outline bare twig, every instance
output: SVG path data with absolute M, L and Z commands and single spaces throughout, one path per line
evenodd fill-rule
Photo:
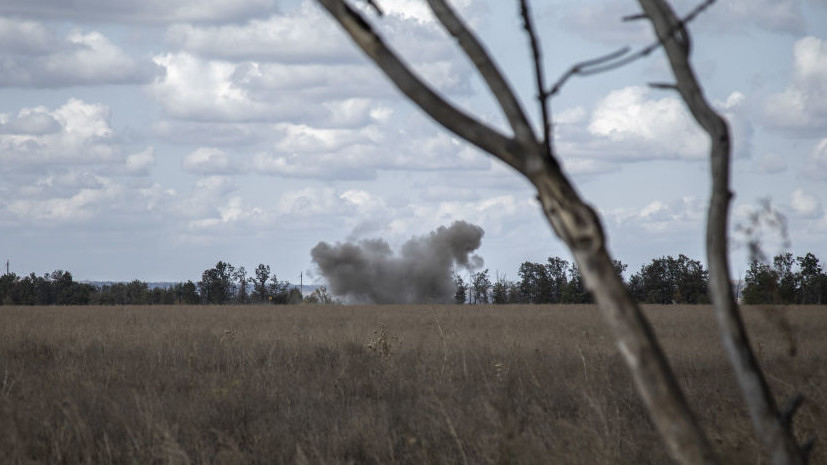
M 378 16 L 383 16 L 384 14 L 382 10 L 379 6 L 375 0 L 366 0 L 366 1 L 370 7 L 371 6 L 374 10 Z
M 550 96 L 557 94 L 565 83 L 572 77 L 576 75 L 586 76 L 594 73 L 591 68 L 600 66 L 617 59 L 628 53 L 630 47 L 624 47 L 606 55 L 596 58 L 587 60 L 577 63 L 569 68 L 552 86 L 547 94 Z
M 677 82 L 678 91 L 698 124 L 709 134 L 711 143 L 710 151 L 712 184 L 712 190 L 708 212 L 706 241 L 709 272 L 709 289 L 721 329 L 723 342 L 745 398 L 755 430 L 776 465 L 802 465 L 806 463 L 805 456 L 779 412 L 762 371 L 750 347 L 746 331 L 736 303 L 729 274 L 727 242 L 727 229 L 729 205 L 732 195 L 729 188 L 730 166 L 730 138 L 728 124 L 712 107 L 705 98 L 689 61 L 689 36 L 683 28 L 684 21 L 678 19 L 669 5 L 663 0 L 639 0 L 644 11 L 651 21 L 657 35 L 662 42 Z M 677 27 L 681 33 L 672 34 Z M 711 4 L 712 0 L 701 5 Z
M 553 159 L 551 128 L 551 119 L 548 104 L 549 95 L 545 90 L 545 81 L 539 40 L 533 26 L 532 18 L 527 0 L 520 0 L 520 11 L 523 21 L 523 27 L 528 36 L 531 49 L 534 67 L 538 103 L 541 111 L 542 129 L 542 141 L 545 154 L 549 159 Z
M 692 21 L 702 12 L 712 5 L 717 0 L 706 0 L 695 8 L 682 19 L 673 23 L 664 35 L 659 35 L 657 40 L 633 53 L 629 54 L 629 47 L 625 47 L 619 50 L 598 58 L 578 63 L 569 68 L 555 83 L 549 92 L 552 96 L 558 93 L 567 80 L 574 76 L 588 76 L 602 73 L 617 69 L 649 55 L 663 45 L 666 39 L 678 36 L 689 52 L 689 37 L 685 32 L 685 26 Z M 648 14 L 642 13 L 623 17 L 623 21 L 630 21 L 648 18 Z
M 615 336 L 621 355 L 629 368 L 639 392 L 671 454 L 682 464 L 713 464 L 717 462 L 707 440 L 694 418 L 649 323 L 615 271 L 606 245 L 603 227 L 594 209 L 583 201 L 549 149 L 537 143 L 533 133 L 529 139 L 524 130 L 511 139 L 462 112 L 436 94 L 412 72 L 382 41 L 368 23 L 349 7 L 345 0 L 318 0 L 342 26 L 355 42 L 380 68 L 405 95 L 445 128 L 504 161 L 526 177 L 537 188 L 537 198 L 551 227 L 571 251 L 588 289 L 592 291 L 604 317 Z M 474 54 L 474 42 L 463 39 L 460 43 L 466 53 Z M 492 91 L 513 93 L 508 86 L 489 85 Z M 497 96 L 498 102 L 511 102 L 516 96 Z M 485 64 L 486 58 L 470 57 L 472 62 Z M 450 23 L 451 18 L 445 15 L 440 21 Z M 457 30 L 461 35 L 472 34 L 466 30 Z M 509 110 L 502 108 L 508 116 Z
M 427 0 L 434 14 L 449 33 L 457 39 L 458 43 L 477 69 L 501 107 L 512 129 L 517 140 L 530 140 L 535 137 L 522 106 L 504 77 L 481 43 L 444 0 Z
M 648 85 L 653 88 L 657 89 L 672 90 L 678 90 L 678 88 L 676 84 L 668 83 L 649 83 Z
M 511 139 L 501 134 L 495 129 L 481 122 L 447 102 L 434 91 L 409 69 L 395 53 L 390 50 L 365 19 L 343 0 L 317 0 L 340 24 L 356 43 L 380 68 L 402 92 L 441 125 L 480 148 L 497 156 L 513 167 L 523 167 L 522 152 Z

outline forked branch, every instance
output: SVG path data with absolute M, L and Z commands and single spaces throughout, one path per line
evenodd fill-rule
M 729 203 L 732 197 L 729 186 L 730 170 L 730 137 L 727 123 L 706 100 L 689 60 L 690 38 L 684 27 L 685 21 L 679 20 L 668 3 L 663 0 L 638 0 L 645 14 L 651 22 L 659 40 L 663 45 L 677 82 L 676 88 L 696 121 L 710 136 L 710 149 L 712 189 L 708 211 L 706 239 L 710 294 L 722 332 L 723 343 L 745 398 L 756 433 L 769 452 L 775 465 L 805 465 L 806 455 L 793 436 L 789 422 L 781 416 L 762 371 L 751 349 L 745 328 L 734 295 L 729 274 L 727 239 Z
M 569 68 L 552 86 L 548 93 L 549 97 L 556 95 L 570 78 L 576 76 L 588 76 L 603 73 L 617 69 L 649 55 L 662 46 L 667 38 L 677 37 L 685 42 L 688 48 L 688 35 L 684 41 L 682 36 L 685 32 L 685 27 L 701 13 L 712 5 L 717 0 L 705 0 L 681 19 L 675 22 L 663 35 L 659 35 L 657 40 L 633 53 L 629 47 L 624 47 L 607 55 L 577 63 Z M 648 18 L 647 14 L 636 14 L 623 17 L 623 21 L 634 21 Z
M 678 90 L 697 122 L 710 134 L 713 188 L 708 215 L 707 244 L 710 275 L 710 291 L 722 329 L 724 342 L 747 401 L 755 428 L 777 465 L 805 465 L 807 448 L 799 447 L 791 433 L 789 415 L 781 416 L 750 348 L 730 284 L 726 248 L 729 190 L 730 139 L 727 124 L 705 100 L 688 59 L 692 44 L 685 25 L 716 0 L 706 0 L 683 19 L 679 19 L 664 0 L 639 0 L 645 13 L 626 18 L 630 20 L 649 18 L 655 29 L 659 40 L 631 55 L 623 49 L 606 56 L 576 64 L 546 92 L 544 87 L 539 42 L 533 26 L 527 0 L 520 0 L 523 21 L 530 40 L 544 128 L 541 140 L 537 139 L 513 91 L 480 42 L 444 0 L 427 0 L 434 14 L 449 33 L 454 36 L 497 100 L 513 131 L 513 137 L 504 135 L 452 105 L 423 82 L 382 40 L 367 21 L 343 0 L 317 0 L 340 24 L 355 42 L 407 97 L 445 128 L 504 161 L 530 180 L 536 188 L 544 214 L 555 232 L 571 250 L 586 285 L 592 292 L 617 341 L 619 347 L 654 422 L 673 457 L 683 464 L 717 464 L 705 435 L 698 426 L 647 321 L 615 272 L 605 245 L 603 229 L 593 208 L 583 202 L 561 169 L 551 149 L 551 118 L 547 110 L 547 100 L 572 76 L 599 73 L 618 67 L 642 57 L 663 46 L 669 58 L 677 84 L 655 84 L 656 87 Z
M 456 38 L 457 42 L 474 65 L 498 102 L 512 129 L 516 140 L 533 140 L 535 136 L 522 107 L 508 83 L 483 46 L 449 5 L 443 0 L 428 0 L 429 5 L 437 18 L 449 33 Z
M 561 169 L 559 163 L 544 143 L 551 140 L 548 131 L 540 142 L 530 129 L 515 95 L 476 37 L 459 19 L 443 0 L 428 0 L 433 12 L 446 29 L 455 37 L 498 101 L 514 132 L 513 138 L 506 136 L 467 115 L 439 96 L 415 75 L 384 43 L 371 26 L 343 0 L 316 0 L 335 18 L 354 41 L 402 92 L 442 126 L 507 163 L 527 178 L 536 188 L 543 211 L 553 230 L 571 250 L 586 285 L 593 293 L 600 309 L 614 334 L 621 353 L 657 428 L 673 456 L 683 464 L 712 464 L 716 462 L 708 442 L 696 422 L 648 322 L 616 273 L 606 248 L 603 228 L 594 209 L 583 201 Z M 539 63 L 539 44 L 535 33 L 531 32 L 532 48 L 538 52 L 534 62 L 535 70 L 543 70 Z M 543 93 L 542 73 L 538 77 L 539 98 L 542 104 L 548 96 Z M 526 30 L 533 31 L 532 23 L 526 22 Z M 525 17 L 529 18 L 527 4 L 524 0 Z M 544 122 L 550 124 L 550 116 Z
M 495 129 L 486 125 L 444 100 L 415 74 L 384 42 L 367 21 L 344 0 L 317 0 L 339 23 L 354 41 L 397 87 L 407 97 L 440 124 L 476 146 L 496 156 L 512 166 L 522 166 L 521 151 L 514 147 L 511 139 L 501 134 Z

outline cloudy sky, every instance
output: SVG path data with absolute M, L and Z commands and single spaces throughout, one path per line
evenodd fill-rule
M 309 252 L 316 243 L 382 237 L 395 245 L 460 219 L 482 226 L 486 232 L 480 252 L 490 270 L 514 279 L 520 262 L 570 256 L 543 220 L 528 184 L 495 160 L 444 132 L 401 98 L 312 0 L 4 0 L 0 6 L 0 256 L 17 275 L 66 269 L 80 280 L 198 280 L 202 271 L 221 259 L 250 270 L 260 263 L 269 264 L 281 279 L 295 281 L 313 268 Z M 733 225 L 745 225 L 764 197 L 787 218 L 792 253 L 812 252 L 827 262 L 827 0 L 721 0 L 692 24 L 694 61 L 709 97 L 729 120 L 735 137 Z M 708 186 L 706 140 L 673 93 L 649 88 L 646 83 L 670 81 L 661 52 L 622 69 L 569 82 L 553 103 L 558 154 L 584 196 L 597 207 L 608 230 L 612 253 L 635 270 L 652 258 L 682 253 L 701 260 Z M 498 111 L 469 65 L 434 22 L 422 0 L 380 0 L 387 14 L 376 22 L 384 35 L 437 90 L 490 124 L 505 127 Z M 638 48 L 653 40 L 645 22 L 623 23 L 618 18 L 639 11 L 634 1 L 533 1 L 550 80 L 576 62 L 602 55 L 625 45 Z M 532 76 L 515 0 L 459 0 L 452 2 L 484 40 L 535 118 Z M 747 260 L 742 238 L 735 234 L 732 245 L 733 273 L 744 273 Z M 774 255 L 778 231 L 765 227 L 762 240 Z M 694 2 L 677 0 L 677 11 L 690 11 Z

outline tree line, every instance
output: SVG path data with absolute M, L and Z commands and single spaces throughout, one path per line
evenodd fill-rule
M 818 258 L 811 253 L 794 258 L 791 253 L 784 253 L 775 256 L 771 264 L 753 260 L 745 276 L 743 294 L 743 302 L 747 304 L 813 304 L 818 305 L 827 304 L 827 275 L 822 268 Z
M 259 264 L 250 275 L 243 266 L 237 267 L 220 260 L 214 267 L 204 270 L 199 281 L 178 282 L 168 287 L 151 287 L 142 281 L 96 285 L 74 281 L 70 272 L 58 270 L 39 276 L 32 273 L 22 278 L 11 272 L 0 276 L 0 305 L 133 305 L 264 304 L 333 303 L 334 299 L 323 286 L 306 296 L 293 284 L 278 279 L 268 264 Z M 587 304 L 595 301 L 585 286 L 576 265 L 558 257 L 549 257 L 545 263 L 525 262 L 519 266 L 517 281 L 498 274 L 492 279 L 488 269 L 469 273 L 465 277 L 455 272 L 453 277 L 456 287 L 455 304 Z M 772 264 L 753 260 L 742 284 L 737 282 L 744 304 L 827 304 L 827 277 L 817 257 L 812 252 L 795 258 L 790 252 L 774 256 Z M 708 272 L 699 261 L 680 254 L 677 258 L 669 256 L 654 259 L 624 281 L 635 299 L 646 304 L 708 304 Z M 615 259 L 613 266 L 620 279 L 629 266 Z
M 455 304 L 559 304 L 594 303 L 592 295 L 585 287 L 580 273 L 576 265 L 558 257 L 549 257 L 545 263 L 525 262 L 520 265 L 517 281 L 498 275 L 492 280 L 488 269 L 470 273 L 464 277 L 457 273 L 453 274 L 456 288 Z M 744 304 L 827 304 L 827 277 L 816 256 L 811 253 L 794 258 L 790 252 L 774 257 L 772 265 L 753 260 L 743 282 L 735 283 Z M 669 256 L 654 259 L 624 281 L 631 294 L 638 302 L 648 304 L 708 304 L 710 300 L 708 292 L 708 272 L 699 261 L 680 254 L 677 258 Z M 614 271 L 622 278 L 628 266 L 617 260 L 613 260 Z
M 303 296 L 300 289 L 286 281 L 281 281 L 272 273 L 269 265 L 259 264 L 250 277 L 243 266 L 237 268 L 228 262 L 220 261 L 214 267 L 203 271 L 200 281 L 195 282 L 189 281 L 176 283 L 168 287 L 151 287 L 144 281 L 136 280 L 126 283 L 110 283 L 98 285 L 74 281 L 72 274 L 67 271 L 59 270 L 39 276 L 34 273 L 21 277 L 11 272 L 0 276 L 0 305 L 154 305 L 241 304 L 294 304 L 303 302 L 314 303 L 331 303 L 333 299 L 324 287 L 317 288 L 307 296 Z

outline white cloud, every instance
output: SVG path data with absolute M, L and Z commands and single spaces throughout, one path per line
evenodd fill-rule
M 390 110 L 374 99 L 393 95 L 376 70 L 363 66 L 341 65 L 296 65 L 245 63 L 238 64 L 220 60 L 208 60 L 186 53 L 169 53 L 155 57 L 155 62 L 167 69 L 164 76 L 145 88 L 148 94 L 155 98 L 171 117 L 198 122 L 223 123 L 280 122 L 302 123 L 313 121 L 315 125 L 352 127 L 368 122 L 371 116 Z
M 70 2 L 59 0 L 5 0 L 0 6 L 0 14 L 17 16 L 66 19 L 119 21 L 129 23 L 160 23 L 176 21 L 234 21 L 262 15 L 273 10 L 276 5 L 275 0 L 125 0 L 119 1 L 77 0 Z
M 730 129 L 730 139 L 732 143 L 731 149 L 732 157 L 736 159 L 743 158 L 749 158 L 752 151 L 752 138 L 754 132 L 750 118 L 751 109 L 746 103 L 747 98 L 743 93 L 736 91 L 730 94 L 725 101 L 714 100 L 713 105 L 724 117 L 727 121 Z
M 39 136 L 56 133 L 61 130 L 60 124 L 55 118 L 45 107 L 22 108 L 16 116 L 12 116 L 4 114 L 0 114 L 0 134 L 14 134 L 24 136 Z
M 261 208 L 245 206 L 243 199 L 239 196 L 234 196 L 225 200 L 216 207 L 212 216 L 205 218 L 196 219 L 192 220 L 188 223 L 188 227 L 192 232 L 213 234 L 222 230 L 230 230 L 250 223 L 254 223 L 262 217 L 264 212 Z
M 167 41 L 174 47 L 206 57 L 234 60 L 259 60 L 301 63 L 323 59 L 328 62 L 347 62 L 362 61 L 356 51 L 330 17 L 310 2 L 304 2 L 297 9 L 280 14 L 273 15 L 266 19 L 253 19 L 243 24 L 204 25 L 176 24 L 170 27 L 167 33 Z
M 420 115 L 413 115 L 405 119 L 388 119 L 386 114 L 381 112 L 371 112 L 375 123 L 356 129 L 332 129 L 318 128 L 305 125 L 285 124 L 275 125 L 273 130 L 275 142 L 270 150 L 257 153 L 253 162 L 256 172 L 283 176 L 324 179 L 375 179 L 378 170 L 487 170 L 490 166 L 490 161 L 466 143 L 426 122 Z
M 619 44 L 639 43 L 654 39 L 650 31 L 651 27 L 643 21 L 623 22 L 622 17 L 636 13 L 634 5 L 619 1 L 609 2 L 577 2 L 570 6 L 564 7 L 559 18 L 559 22 L 562 27 L 585 38 L 614 45 Z
M 153 211 L 160 207 L 158 206 L 166 205 L 175 199 L 177 193 L 175 189 L 165 188 L 157 182 L 148 187 L 137 189 L 141 197 L 145 202 L 145 207 L 147 211 Z
M 237 66 L 232 75 L 233 82 L 246 90 L 257 99 L 276 101 L 298 94 L 309 102 L 329 100 L 361 98 L 369 97 L 373 99 L 380 98 L 397 97 L 397 93 L 393 90 L 378 70 L 373 67 L 362 64 L 336 63 L 306 63 L 298 64 L 245 62 Z
M 128 212 L 144 209 L 144 201 L 138 197 L 129 195 L 130 189 L 142 187 L 156 160 L 152 146 L 137 150 L 123 145 L 122 138 L 109 124 L 110 110 L 106 105 L 72 98 L 54 109 L 43 106 L 22 108 L 15 114 L 0 114 L 0 163 L 3 167 L 3 176 L 0 180 L 0 190 L 4 191 L 3 200 L 0 204 L 0 220 L 10 220 L 29 225 L 37 225 L 49 228 L 54 224 L 95 222 L 127 223 L 131 221 Z M 130 177 L 127 183 L 118 177 Z
M 569 174 L 577 176 L 578 175 L 590 175 L 601 174 L 617 171 L 621 168 L 617 163 L 613 163 L 605 161 L 592 159 L 574 158 L 568 158 L 564 157 L 562 161 L 565 171 Z
M 30 222 L 83 222 L 93 218 L 99 210 L 119 200 L 125 193 L 124 187 L 106 180 L 102 180 L 104 184 L 98 188 L 82 188 L 71 196 L 41 199 L 35 198 L 14 199 L 6 202 L 7 211 L 20 218 Z
M 666 234 L 689 230 L 698 230 L 702 227 L 706 211 L 703 201 L 694 197 L 689 196 L 667 202 L 658 200 L 653 201 L 641 208 L 628 208 L 600 211 L 607 221 L 616 227 L 639 229 L 647 233 Z
M 226 204 L 227 200 L 238 195 L 238 185 L 226 176 L 213 175 L 199 178 L 194 187 L 189 191 L 176 195 L 175 201 L 165 206 L 178 223 L 185 222 L 190 225 L 195 224 L 204 224 L 199 221 L 220 216 L 218 208 Z M 155 198 L 164 198 L 156 193 Z
M 621 90 L 613 91 L 597 104 L 588 127 L 590 133 L 612 143 L 639 143 L 642 147 L 650 144 L 668 158 L 697 158 L 703 154 L 703 148 L 708 144 L 688 116 L 680 100 L 672 96 L 654 100 L 648 99 L 650 92 L 646 87 L 628 87 Z
M 719 34 L 739 33 L 748 28 L 757 28 L 770 31 L 793 33 L 804 31 L 805 22 L 800 0 L 732 0 L 725 2 L 717 3 L 697 17 L 690 27 L 694 30 Z M 623 22 L 622 18 L 639 12 L 639 8 L 624 1 L 587 1 L 585 2 L 572 2 L 575 6 L 564 7 L 561 13 L 559 22 L 563 27 L 588 39 L 614 45 L 639 43 L 654 39 L 651 33 L 651 26 L 645 21 Z M 699 4 L 695 0 L 679 0 L 671 3 L 679 16 L 683 16 Z
M 54 47 L 55 39 L 52 33 L 39 22 L 0 17 L 0 50 L 5 54 L 41 54 L 48 53 Z M 8 67 L 8 61 L 3 65 Z
M 0 86 L 14 87 L 62 87 L 84 85 L 115 84 L 135 84 L 149 82 L 163 70 L 147 59 L 135 59 L 116 46 L 104 35 L 96 31 L 85 33 L 78 31 L 71 32 L 62 43 L 45 34 L 35 22 L 25 27 L 7 27 L 0 21 L 0 37 L 4 28 L 11 33 L 21 33 L 34 32 L 34 37 L 30 40 L 17 39 L 18 44 L 10 47 L 22 53 L 11 53 L 4 58 L 0 67 Z
M 784 92 L 770 96 L 766 101 L 763 111 L 765 121 L 771 126 L 785 129 L 802 130 L 822 130 L 827 129 L 827 42 L 811 35 L 796 41 L 793 50 L 794 59 L 792 81 Z
M 624 161 L 665 160 L 704 160 L 708 157 L 709 143 L 708 135 L 702 130 L 686 109 L 683 101 L 670 93 L 658 98 L 650 88 L 641 86 L 631 86 L 613 91 L 597 102 L 590 114 L 581 107 L 565 110 L 562 119 L 555 119 L 557 140 L 555 144 L 573 171 L 580 170 L 584 173 L 608 172 L 617 169 L 616 163 Z M 735 158 L 747 158 L 751 150 L 753 130 L 750 122 L 745 96 L 739 92 L 732 92 L 724 102 L 716 101 L 712 104 L 729 122 L 733 144 L 733 154 Z M 584 160 L 601 160 L 600 164 Z
M 827 181 L 827 138 L 824 138 L 817 144 L 811 153 L 806 163 L 804 173 L 805 176 L 811 179 L 821 181 Z
M 748 26 L 752 26 L 769 31 L 791 33 L 799 33 L 804 30 L 805 22 L 801 0 L 731 0 L 719 4 L 715 4 L 700 17 L 698 21 L 703 29 L 719 33 L 738 33 Z M 697 3 L 690 0 L 681 1 L 684 10 L 695 7 Z
M 822 216 L 824 214 L 821 203 L 815 195 L 807 192 L 800 188 L 798 188 L 791 193 L 790 200 L 790 207 L 796 215 L 806 218 L 817 218 Z
M 260 120 L 273 111 L 265 102 L 257 102 L 250 99 L 245 90 L 236 85 L 232 79 L 236 66 L 232 63 L 220 61 L 205 61 L 191 55 L 183 53 L 176 54 L 168 53 L 154 57 L 155 62 L 166 69 L 165 77 L 157 80 L 147 88 L 149 93 L 156 98 L 169 114 L 178 118 L 197 120 L 248 121 Z
M 133 175 L 148 175 L 151 168 L 155 163 L 154 149 L 148 146 L 145 150 L 128 155 L 125 161 L 126 168 L 126 172 Z
M 0 116 L 0 158 L 7 167 L 35 165 L 45 163 L 79 163 L 115 161 L 119 149 L 113 138 L 114 133 L 109 124 L 109 108 L 102 104 L 90 104 L 74 98 L 52 111 L 42 106 L 21 109 L 15 117 L 4 115 Z
M 652 159 L 701 159 L 705 157 L 709 139 L 697 126 L 688 114 L 680 100 L 673 96 L 667 96 L 657 99 L 650 98 L 651 91 L 646 87 L 634 86 L 611 92 L 596 104 L 587 127 L 588 134 L 585 143 L 575 148 L 573 152 L 596 157 L 637 160 Z
M 239 171 L 239 165 L 233 163 L 225 152 L 217 148 L 211 147 L 201 147 L 186 155 L 182 161 L 182 165 L 185 171 L 195 174 L 208 175 L 232 174 Z

